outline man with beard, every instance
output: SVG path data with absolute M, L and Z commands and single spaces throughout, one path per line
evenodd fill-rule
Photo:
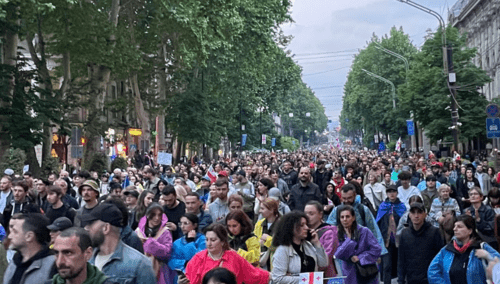
M 38 180 L 35 185 L 37 189 L 36 201 L 37 205 L 41 208 L 43 212 L 46 212 L 47 208 L 49 204 L 47 200 L 47 190 L 51 183 L 47 180 L 42 179 L 38 179 Z
M 323 202 L 323 197 L 320 190 L 318 186 L 311 181 L 311 173 L 309 167 L 301 167 L 299 174 L 299 182 L 291 188 L 290 197 L 288 203 L 291 211 L 295 210 L 304 211 L 305 206 L 309 201 L 314 200 L 321 202 Z
M 76 217 L 74 221 L 76 227 L 85 227 L 86 223 L 83 221 L 83 217 L 90 214 L 94 210 L 98 204 L 99 193 L 98 186 L 96 182 L 92 180 L 86 180 L 78 189 L 79 194 L 82 196 L 83 201 L 85 201 L 85 205 L 81 207 L 77 210 Z
M 331 178 L 332 173 L 331 171 L 327 171 L 326 166 L 326 161 L 324 160 L 318 160 L 317 165 L 316 171 L 314 172 L 313 179 L 314 183 L 319 187 L 321 192 L 324 194 L 324 190 L 326 187 L 326 185 Z
M 52 280 L 53 281 L 47 281 L 46 284 L 52 283 L 53 284 L 82 284 L 87 283 L 104 284 L 111 283 L 104 274 L 91 264 L 88 261 L 92 255 L 92 243 L 89 233 L 82 228 L 72 227 L 61 232 L 54 242 L 54 250 L 56 258 L 56 265 L 58 272 Z
M 293 167 L 292 162 L 287 160 L 283 163 L 282 172 L 280 176 L 287 184 L 288 186 L 288 188 L 290 188 L 296 184 L 298 179 L 298 175 L 296 171 L 293 170 Z
M 156 283 L 156 277 L 153 269 L 151 260 L 136 250 L 123 243 L 120 237 L 123 215 L 116 205 L 108 203 L 102 203 L 95 208 L 91 213 L 83 216 L 82 221 L 88 224 L 84 227 L 89 233 L 92 241 L 92 245 L 95 249 L 89 261 L 90 264 L 94 265 L 107 276 L 111 282 L 138 284 L 145 284 Z
M 4 274 L 3 283 L 6 284 L 14 283 L 18 284 L 42 283 L 52 278 L 55 273 L 54 263 L 55 259 L 47 245 L 50 239 L 48 227 L 49 221 L 40 213 L 33 213 L 31 214 L 15 214 L 10 221 L 8 239 L 10 242 L 9 249 L 17 251 L 12 260 L 9 264 Z

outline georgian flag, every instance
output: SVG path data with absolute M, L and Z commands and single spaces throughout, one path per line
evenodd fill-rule
M 299 284 L 323 284 L 323 272 L 312 272 L 308 273 L 300 273 L 300 279 Z

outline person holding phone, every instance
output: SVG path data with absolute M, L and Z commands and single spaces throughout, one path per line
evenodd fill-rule
M 206 239 L 204 235 L 198 232 L 199 218 L 195 214 L 189 213 L 185 213 L 180 220 L 180 225 L 183 235 L 183 237 L 175 241 L 173 245 L 171 258 L 168 263 L 169 268 L 176 271 L 178 278 L 185 274 L 184 273 L 187 263 L 193 258 L 195 254 L 205 249 L 206 247 Z M 177 284 L 177 278 L 173 280 Z
M 168 217 L 164 214 L 163 207 L 157 203 L 152 203 L 147 209 L 145 216 L 140 219 L 136 233 L 143 242 L 144 252 L 152 261 L 154 271 L 157 277 L 157 284 L 163 284 L 170 283 L 169 278 L 172 277 L 168 267 L 166 263 L 169 259 L 172 247 L 172 235 L 167 227 Z
M 300 279 L 299 273 L 319 271 L 320 268 L 324 268 L 328 266 L 328 257 L 324 249 L 319 240 L 317 230 L 311 230 L 308 226 L 309 221 L 307 215 L 303 212 L 295 211 L 282 216 L 278 223 L 276 229 L 272 242 L 276 250 L 273 256 L 272 263 L 272 269 L 271 276 L 274 283 L 299 283 Z

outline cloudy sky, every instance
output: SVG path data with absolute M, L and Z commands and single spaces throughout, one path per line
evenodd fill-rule
M 295 54 L 296 61 L 303 67 L 303 81 L 313 90 L 324 106 L 326 115 L 334 120 L 338 120 L 342 107 L 342 99 L 343 89 L 354 55 L 361 49 L 365 48 L 373 33 L 380 37 L 389 33 L 391 27 L 401 27 L 410 37 L 414 45 L 421 46 L 428 29 L 436 30 L 440 24 L 436 18 L 407 4 L 394 0 L 294 0 L 292 15 L 295 23 L 282 26 L 285 33 L 294 37 L 288 48 Z M 412 0 L 439 13 L 440 13 L 447 22 L 448 12 L 458 0 Z

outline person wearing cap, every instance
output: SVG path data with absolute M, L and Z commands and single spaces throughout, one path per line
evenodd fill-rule
M 49 219 L 51 223 L 60 217 L 65 217 L 69 219 L 73 224 L 76 214 L 76 210 L 67 204 L 63 203 L 62 199 L 63 195 L 62 189 L 58 186 L 54 185 L 50 185 L 47 191 L 47 199 L 50 205 L 46 208 L 45 215 Z
M 397 186 L 391 185 L 386 188 L 386 194 L 387 198 L 379 205 L 378 212 L 376 219 L 377 225 L 378 225 L 384 240 L 385 247 L 387 248 L 388 254 L 382 255 L 382 277 L 384 284 L 390 284 L 392 279 L 392 271 L 393 265 L 396 265 L 395 260 L 397 259 L 396 236 L 396 229 L 400 219 L 406 210 L 406 206 L 398 199 L 397 194 L 398 196 Z
M 224 178 L 228 180 L 228 185 L 229 191 L 228 196 L 232 195 L 232 194 L 236 193 L 236 190 L 234 185 L 230 177 L 228 172 L 224 170 L 222 170 L 218 172 L 217 177 L 220 178 Z M 236 182 L 238 182 L 237 180 Z
M 408 171 L 402 171 L 398 176 L 400 183 L 401 181 L 401 186 L 398 187 L 398 197 L 400 201 L 404 203 L 408 209 L 410 208 L 409 201 L 410 198 L 415 195 L 422 197 L 419 189 L 416 187 L 410 184 L 410 181 L 412 177 L 411 173 Z
M 65 217 L 60 217 L 55 220 L 49 225 L 47 227 L 50 231 L 50 247 L 52 250 L 55 239 L 59 236 L 60 232 L 72 227 L 73 223 L 69 218 Z
M 441 186 L 441 185 L 437 180 L 437 179 L 434 175 L 430 175 L 425 178 L 426 187 L 425 189 L 421 191 L 421 193 L 424 203 L 427 212 L 430 212 L 430 210 L 433 200 L 439 197 L 439 194 L 437 188 Z
M 201 185 L 199 189 L 196 192 L 199 196 L 202 201 L 205 202 L 208 197 L 209 192 L 210 188 L 211 182 L 210 178 L 207 176 L 203 176 L 201 179 Z
M 253 184 L 246 179 L 246 174 L 244 170 L 238 171 L 236 176 L 238 181 L 236 185 L 234 186 L 237 193 L 243 198 L 244 202 L 243 206 L 243 210 L 253 221 L 254 215 L 253 211 L 255 202 L 255 189 Z
M 54 266 L 55 258 L 48 247 L 50 238 L 47 226 L 49 222 L 41 213 L 34 213 L 30 214 L 15 214 L 10 221 L 8 239 L 10 243 L 8 248 L 16 252 L 4 273 L 3 284 L 17 283 L 22 284 L 43 283 L 51 278 L 55 274 L 55 270 Z
M 152 265 L 151 260 L 136 250 L 127 245 L 122 241 L 120 236 L 123 218 L 122 214 L 116 205 L 108 203 L 102 203 L 88 214 L 82 216 L 82 223 L 86 223 L 85 229 L 89 232 L 94 250 L 89 263 L 95 266 L 113 281 L 117 283 L 146 284 L 156 283 L 156 277 Z
M 440 251 L 444 244 L 439 229 L 435 227 L 426 221 L 426 213 L 424 203 L 416 202 L 411 205 L 409 212 L 411 223 L 402 231 L 398 251 L 398 283 L 419 284 L 424 284 L 428 283 L 427 272 L 429 266 L 434 258 Z
M 85 227 L 86 223 L 83 220 L 85 215 L 89 215 L 95 209 L 98 204 L 98 199 L 100 194 L 98 184 L 93 180 L 87 180 L 79 186 L 78 191 L 79 195 L 82 196 L 83 201 L 85 201 L 85 205 L 81 206 L 77 211 L 75 220 L 74 222 L 76 227 Z

